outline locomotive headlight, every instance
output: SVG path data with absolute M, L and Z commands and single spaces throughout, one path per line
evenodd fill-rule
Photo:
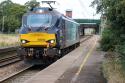
M 24 44 L 28 42 L 27 40 L 21 40 L 21 43 Z
M 26 43 L 26 40 L 22 40 L 21 43 L 24 44 Z
M 50 43 L 54 43 L 55 41 L 54 40 L 50 40 Z
M 51 44 L 54 44 L 55 42 L 55 40 L 48 40 L 47 42 Z

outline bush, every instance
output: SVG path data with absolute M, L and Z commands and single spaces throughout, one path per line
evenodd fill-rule
M 116 46 L 116 47 L 115 51 L 121 54 L 121 58 L 123 58 L 124 60 L 125 56 L 125 42 L 124 42 L 120 45 Z
M 102 34 L 102 38 L 100 42 L 101 48 L 103 51 L 107 51 L 112 48 L 112 32 L 110 28 L 105 28 Z
M 122 32 L 122 30 L 118 30 L 114 28 L 105 28 L 102 34 L 102 37 L 100 38 L 102 38 L 100 42 L 100 46 L 103 51 L 113 51 L 119 53 L 120 53 L 120 57 L 123 58 L 125 58 L 125 38 L 120 37 L 120 35 Z

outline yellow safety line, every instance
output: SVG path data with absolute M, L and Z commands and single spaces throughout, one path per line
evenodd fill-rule
M 96 41 L 95 43 L 91 49 L 89 51 L 86 56 L 83 60 L 83 61 L 75 75 L 79 75 L 82 69 L 83 69 L 86 62 L 94 49 L 96 45 Z

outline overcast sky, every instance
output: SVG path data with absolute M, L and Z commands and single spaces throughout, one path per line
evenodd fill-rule
M 94 8 L 90 7 L 91 3 L 93 0 L 53 0 L 58 2 L 56 3 L 58 4 L 53 5 L 52 3 L 52 6 L 58 10 L 60 12 L 64 14 L 65 14 L 65 10 L 67 9 L 71 9 L 73 12 L 73 18 L 78 18 L 93 19 L 99 19 L 100 17 L 100 15 L 94 15 L 96 14 L 96 10 Z M 13 1 L 15 3 L 23 4 L 28 1 L 30 0 L 10 0 Z M 42 0 L 36 0 L 40 2 L 40 1 L 44 1 Z M 0 2 L 3 1 L 5 0 L 0 0 Z M 48 0 L 46 0 L 44 0 L 46 1 Z M 49 0 L 50 1 L 52 0 Z

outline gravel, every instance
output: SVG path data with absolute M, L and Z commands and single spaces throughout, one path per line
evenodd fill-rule
M 0 82 L 5 79 L 10 77 L 14 75 L 20 71 L 25 70 L 25 69 L 30 67 L 32 66 L 28 64 L 24 64 L 24 62 L 22 61 L 15 63 L 4 67 L 0 68 Z

